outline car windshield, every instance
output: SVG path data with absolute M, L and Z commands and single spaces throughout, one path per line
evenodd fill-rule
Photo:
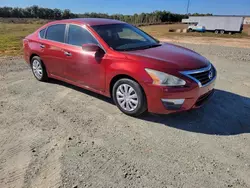
M 123 51 L 138 50 L 156 47 L 160 46 L 159 41 L 158 41 L 134 26 L 127 24 L 109 24 L 107 25 L 102 25 L 92 26 L 92 27 L 103 39 L 112 49 L 119 51 Z

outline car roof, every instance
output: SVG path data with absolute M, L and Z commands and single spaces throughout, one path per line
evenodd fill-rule
M 87 25 L 91 26 L 100 25 L 115 24 L 124 23 L 124 22 L 117 20 L 112 19 L 96 18 L 77 18 L 73 19 L 69 19 L 61 20 L 50 22 L 49 21 L 49 25 L 53 24 L 68 23 L 80 24 Z

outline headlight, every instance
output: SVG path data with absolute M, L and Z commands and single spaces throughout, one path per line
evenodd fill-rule
M 166 73 L 150 69 L 145 69 L 146 71 L 150 76 L 153 80 L 153 84 L 157 85 L 168 86 L 184 86 L 186 83 L 187 82 L 179 78 L 172 75 L 170 75 Z

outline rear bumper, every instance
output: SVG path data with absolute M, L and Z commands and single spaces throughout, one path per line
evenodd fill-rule
M 148 107 L 148 111 L 153 113 L 162 114 L 168 114 L 173 113 L 190 110 L 190 109 L 194 108 L 198 108 L 202 106 L 209 98 L 211 98 L 214 92 L 215 80 L 214 78 L 214 81 L 210 83 L 204 87 L 198 87 L 200 86 L 196 83 L 192 83 L 191 87 L 181 88 L 171 88 L 158 86 L 150 84 L 149 84 L 145 87 L 144 88 L 146 94 Z M 174 102 L 172 104 L 166 105 L 167 104 L 163 102 L 166 101 Z M 180 105 L 180 104 L 183 100 L 183 104 Z M 175 105 L 176 102 L 176 107 Z

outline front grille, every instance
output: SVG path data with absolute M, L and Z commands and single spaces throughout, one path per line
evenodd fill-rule
M 195 106 L 199 107 L 200 106 L 204 104 L 209 98 L 211 98 L 214 92 L 214 90 L 212 90 L 207 93 L 198 98 L 198 99 L 195 104 Z
M 198 82 L 198 83 L 200 87 L 204 86 L 212 81 L 216 76 L 216 72 L 215 68 L 211 65 L 208 66 L 208 67 L 198 70 L 190 71 L 186 71 L 182 73 L 184 74 L 197 82 Z
M 211 68 L 203 72 L 196 73 L 192 74 L 188 74 L 192 77 L 199 81 L 201 84 L 203 86 L 210 82 L 215 76 L 215 70 L 212 65 Z
M 206 83 L 210 82 L 210 80 L 209 76 L 210 70 L 207 71 L 199 73 L 191 74 L 189 75 L 193 77 L 196 79 L 203 85 L 208 84 Z

